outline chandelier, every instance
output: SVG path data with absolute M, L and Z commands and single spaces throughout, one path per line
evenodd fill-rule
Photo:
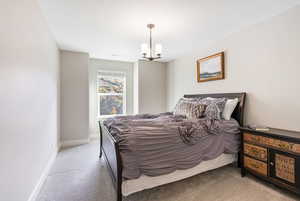
M 141 46 L 141 48 L 142 58 L 147 59 L 149 61 L 153 61 L 153 60 L 161 58 L 162 49 L 162 45 L 161 44 L 157 44 L 155 45 L 155 49 L 153 49 L 152 34 L 152 29 L 156 26 L 153 24 L 149 24 L 148 23 L 147 28 L 149 28 L 150 35 L 149 46 L 147 43 L 143 43 Z

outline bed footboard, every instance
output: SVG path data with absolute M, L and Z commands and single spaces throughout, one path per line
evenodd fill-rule
M 122 193 L 121 189 L 122 183 L 122 170 L 121 159 L 119 151 L 119 147 L 118 143 L 113 137 L 104 125 L 99 121 L 100 137 L 100 157 L 104 157 L 105 160 L 107 164 L 107 167 L 113 182 L 113 184 L 117 193 L 117 201 L 122 201 Z

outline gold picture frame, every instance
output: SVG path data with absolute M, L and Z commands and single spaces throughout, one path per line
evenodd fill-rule
M 225 69 L 224 52 L 222 52 L 203 58 L 197 60 L 197 81 L 200 82 L 204 82 L 208 81 L 225 79 Z

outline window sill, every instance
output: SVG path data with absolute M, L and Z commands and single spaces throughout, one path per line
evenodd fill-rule
M 127 114 L 117 114 L 113 115 L 102 115 L 97 117 L 98 119 L 99 120 L 109 118 L 111 118 L 119 116 L 124 116 Z

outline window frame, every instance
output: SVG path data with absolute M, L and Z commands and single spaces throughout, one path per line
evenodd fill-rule
M 126 72 L 122 71 L 117 71 L 111 70 L 113 71 L 105 70 L 98 70 L 97 72 L 96 81 L 96 85 L 97 103 L 97 117 L 100 118 L 105 118 L 118 116 L 122 116 L 126 115 L 126 111 L 127 107 L 126 103 L 127 95 L 126 91 L 127 85 L 127 77 Z M 98 91 L 99 85 L 99 81 L 100 77 L 115 77 L 112 75 L 113 76 L 107 75 L 101 76 L 101 73 L 106 73 L 119 74 L 123 74 L 122 76 L 124 80 L 123 83 L 123 93 L 99 93 Z M 100 115 L 100 97 L 103 96 L 114 96 L 112 95 L 118 96 L 122 96 L 123 98 L 123 113 L 121 114 L 103 115 Z

